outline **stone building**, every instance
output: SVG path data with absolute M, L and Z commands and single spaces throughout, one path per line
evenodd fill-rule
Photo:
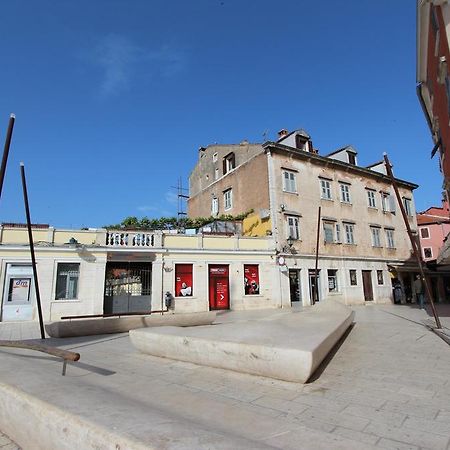
M 392 298 L 391 277 L 395 276 L 401 281 L 409 282 L 409 274 L 415 268 L 411 261 L 411 248 L 389 179 L 382 161 L 365 168 L 358 166 L 356 149 L 347 146 L 321 157 L 314 148 L 310 136 L 303 129 L 292 132 L 281 130 L 278 141 L 261 144 L 215 145 L 200 149 L 199 160 L 190 177 L 190 197 L 188 201 L 188 213 L 191 217 L 227 214 L 235 215 L 254 210 L 244 222 L 244 235 L 272 235 L 276 246 L 280 270 L 289 289 L 288 295 L 292 304 L 299 302 L 305 306 L 328 297 L 351 305 L 365 301 L 390 302 Z M 403 180 L 397 181 L 412 229 L 417 230 L 413 191 L 418 185 Z M 315 298 L 315 260 L 319 207 L 321 208 L 319 250 L 318 299 Z

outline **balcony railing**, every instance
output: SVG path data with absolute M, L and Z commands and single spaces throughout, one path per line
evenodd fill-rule
M 139 247 L 155 247 L 155 233 L 136 232 L 132 232 L 124 231 L 125 232 L 108 231 L 106 234 L 106 246 L 113 247 L 130 247 L 134 248 Z

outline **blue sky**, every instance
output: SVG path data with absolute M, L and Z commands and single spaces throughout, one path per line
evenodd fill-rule
M 275 141 L 278 129 L 306 128 L 322 155 L 349 143 L 357 149 L 361 166 L 381 160 L 383 151 L 388 151 L 396 176 L 420 184 L 415 196 L 418 211 L 440 202 L 442 181 L 437 160 L 429 160 L 433 144 L 415 92 L 415 2 L 408 0 L 289 1 L 211 0 L 163 0 L 28 1 L 2 2 L 0 34 L 0 141 L 2 149 L 10 112 L 14 112 L 17 117 L 0 208 L 0 221 L 25 221 L 18 163 L 25 162 L 33 222 L 49 223 L 61 227 L 99 226 L 119 222 L 129 215 L 157 217 L 177 214 L 176 185 L 180 176 L 185 184 L 196 161 L 198 148 L 213 143 L 263 142 L 263 134 Z

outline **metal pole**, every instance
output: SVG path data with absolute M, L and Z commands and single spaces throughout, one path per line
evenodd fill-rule
M 27 222 L 27 226 L 30 249 L 32 264 L 34 280 L 39 320 L 41 336 L 42 339 L 45 339 L 45 335 L 42 314 L 40 294 L 37 272 L 36 268 L 36 264 L 33 240 L 32 234 L 30 214 L 29 207 L 27 190 L 24 165 L 21 161 L 20 165 L 25 209 Z
M 440 329 L 442 328 L 440 321 L 435 308 L 432 291 L 426 278 L 424 274 L 423 267 L 423 263 L 421 255 L 418 249 L 417 243 L 409 224 L 408 218 L 401 199 L 397 184 L 392 172 L 392 167 L 388 158 L 387 153 L 384 153 L 384 157 L 385 165 L 387 173 L 391 180 L 396 196 L 403 218 L 413 250 L 419 269 L 423 282 L 424 280 L 427 296 L 430 301 L 431 306 L 436 323 L 437 328 Z
M 319 205 L 318 214 L 317 230 L 316 247 L 315 268 L 315 288 L 313 298 L 313 305 L 319 298 L 318 277 L 318 258 L 319 248 L 320 228 L 321 212 L 321 208 Z
M 5 175 L 10 146 L 15 120 L 15 115 L 11 113 L 10 117 L 7 132 L 4 148 L 1 166 L 0 171 L 0 199 L 1 197 L 2 189 Z

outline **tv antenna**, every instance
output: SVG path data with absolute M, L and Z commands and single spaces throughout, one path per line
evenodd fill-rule
M 177 190 L 178 204 L 178 208 L 177 217 L 178 221 L 183 217 L 187 217 L 186 208 L 186 201 L 189 197 L 188 193 L 189 191 L 188 189 L 183 187 L 182 180 L 180 176 L 176 187 L 172 185 L 172 188 Z

